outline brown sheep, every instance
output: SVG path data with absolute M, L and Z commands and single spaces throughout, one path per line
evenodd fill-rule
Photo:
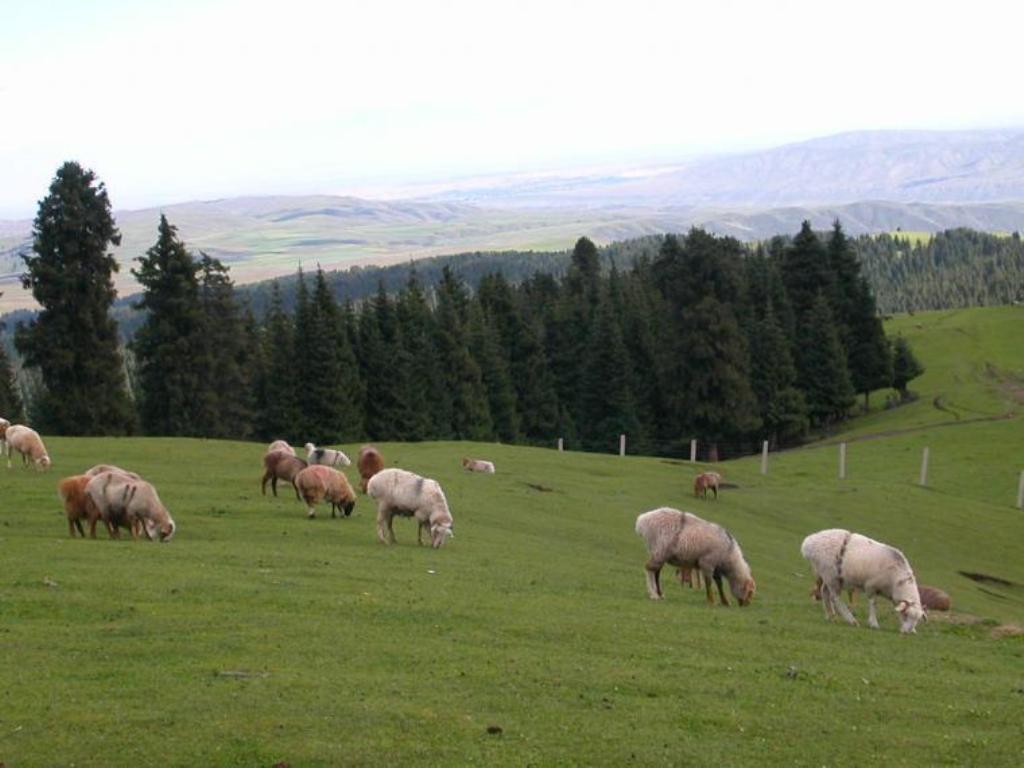
M 947 611 L 951 610 L 951 600 L 949 595 L 940 589 L 932 587 L 919 585 L 918 590 L 921 602 L 925 610 Z
M 336 517 L 336 511 L 341 510 L 346 518 L 350 516 L 355 504 L 355 495 L 345 475 L 331 467 L 323 465 L 311 465 L 301 470 L 294 478 L 294 486 L 308 506 L 308 517 L 315 517 L 315 505 L 324 500 L 331 502 L 332 518 Z
M 273 496 L 277 497 L 277 481 L 281 479 L 291 483 L 295 489 L 296 498 L 300 499 L 298 491 L 295 487 L 295 478 L 298 473 L 308 466 L 306 461 L 285 450 L 276 450 L 266 453 L 263 458 L 264 472 L 261 484 L 261 493 L 265 495 L 266 484 L 270 480 Z
M 384 461 L 382 456 L 378 449 L 370 445 L 364 445 L 360 449 L 357 461 L 357 466 L 360 476 L 360 488 L 363 494 L 367 494 L 367 486 L 370 479 L 374 475 L 384 469 Z
M 717 499 L 719 484 L 721 481 L 721 476 L 718 472 L 709 471 L 698 474 L 694 480 L 694 496 L 706 499 L 708 488 L 713 491 L 715 499 Z
M 83 519 L 88 521 L 90 525 L 90 537 L 95 538 L 96 525 L 100 517 L 99 511 L 92 502 L 86 491 L 86 487 L 93 476 L 86 474 L 67 477 L 61 480 L 58 485 L 58 493 L 63 502 L 68 523 L 69 535 L 74 539 L 76 529 L 84 539 L 85 535 L 82 524 Z

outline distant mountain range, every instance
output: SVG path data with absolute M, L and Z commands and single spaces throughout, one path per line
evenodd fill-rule
M 473 251 L 567 249 L 582 234 L 602 243 L 649 234 L 685 230 L 694 225 L 749 241 L 796 231 L 805 218 L 824 229 L 837 217 L 850 234 L 895 230 L 934 231 L 961 226 L 991 231 L 1024 230 L 1024 130 L 946 132 L 894 131 L 850 133 L 744 154 L 704 158 L 676 165 L 573 174 L 516 175 L 436 184 L 416 200 L 383 201 L 331 196 L 247 197 L 169 205 L 165 207 L 114 213 L 124 241 L 116 253 L 123 267 L 116 283 L 121 294 L 137 290 L 130 272 L 131 262 L 155 242 L 160 212 L 165 212 L 189 248 L 207 252 L 230 265 L 235 282 L 245 283 L 320 265 L 327 269 L 402 261 L 424 256 Z M 31 221 L 0 221 L 0 313 L 30 303 L 16 280 L 22 268 L 18 254 L 29 247 Z

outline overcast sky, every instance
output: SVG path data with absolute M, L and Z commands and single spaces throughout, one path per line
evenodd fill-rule
M 93 169 L 106 184 L 116 209 L 243 194 L 364 192 L 381 186 L 465 175 L 529 171 L 616 162 L 666 161 L 708 152 L 745 150 L 854 129 L 1002 127 L 1024 125 L 1020 54 L 1024 7 L 1008 0 L 960 2 L 765 2 L 643 2 L 467 2 L 188 0 L 0 0 L 0 218 L 31 218 L 59 163 L 72 158 Z

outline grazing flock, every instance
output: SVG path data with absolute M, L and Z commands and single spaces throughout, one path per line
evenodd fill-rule
M 857 533 L 840 529 L 828 529 L 806 536 L 799 550 L 816 575 L 811 597 L 822 602 L 827 621 L 839 616 L 852 625 L 859 623 L 841 596 L 846 590 L 851 607 L 857 590 L 868 597 L 868 626 L 879 628 L 875 600 L 879 594 L 893 602 L 902 633 L 914 633 L 919 622 L 927 619 L 927 610 L 950 611 L 950 597 L 940 589 L 918 585 L 909 562 L 900 550 Z M 675 566 L 681 584 L 705 588 L 707 604 L 714 604 L 713 584 L 722 605 L 729 606 L 722 580 L 740 606 L 750 605 L 757 588 L 738 541 L 724 527 L 690 513 L 664 506 L 638 515 L 634 530 L 643 540 L 649 556 L 644 568 L 649 598 L 663 599 L 660 575 L 664 565 Z M 126 528 L 133 537 L 168 543 L 177 528 L 153 485 L 132 471 L 101 463 L 80 474 L 61 479 L 58 486 L 71 537 L 85 537 L 84 523 L 93 539 L 97 525 L 102 521 L 111 538 L 120 538 L 120 528 Z M 425 532 L 431 547 L 438 549 L 454 536 L 452 513 L 439 482 L 399 468 L 386 468 L 381 451 L 370 445 L 361 447 L 357 460 L 360 491 L 377 502 L 376 536 L 383 544 L 395 544 L 394 517 L 415 518 L 419 545 Z M 340 467 L 350 467 L 351 461 L 341 450 L 305 445 L 306 458 L 301 458 L 286 441 L 271 442 L 262 459 L 261 493 L 265 495 L 268 482 L 275 497 L 279 479 L 291 485 L 297 500 L 305 503 L 308 517 L 313 518 L 320 503 L 330 503 L 332 517 L 352 515 L 357 495 Z M 10 469 L 12 451 L 21 455 L 23 465 L 39 470 L 49 469 L 52 461 L 37 431 L 0 418 L 0 449 Z M 694 478 L 694 496 L 707 500 L 709 489 L 716 500 L 723 480 L 719 472 L 701 472 Z M 488 460 L 463 458 L 462 465 L 466 471 L 495 474 L 494 464 Z

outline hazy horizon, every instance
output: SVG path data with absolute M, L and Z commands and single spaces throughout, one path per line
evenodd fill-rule
M 695 5 L 660 2 L 581 4 L 566 2 L 451 2 L 439 8 L 394 0 L 373 4 L 300 0 L 288 3 L 182 0 L 151 8 L 123 0 L 57 0 L 8 8 L 0 35 L 0 98 L 9 116 L 0 129 L 0 219 L 30 219 L 60 164 L 71 158 L 94 170 L 107 187 L 116 210 L 245 195 L 366 194 L 461 178 L 680 161 L 698 155 L 741 152 L 856 130 L 1001 128 L 1024 125 L 1024 105 L 1014 98 L 1019 9 L 982 0 L 967 13 L 956 3 L 861 3 L 855 12 L 803 0 L 774 4 L 739 1 Z

